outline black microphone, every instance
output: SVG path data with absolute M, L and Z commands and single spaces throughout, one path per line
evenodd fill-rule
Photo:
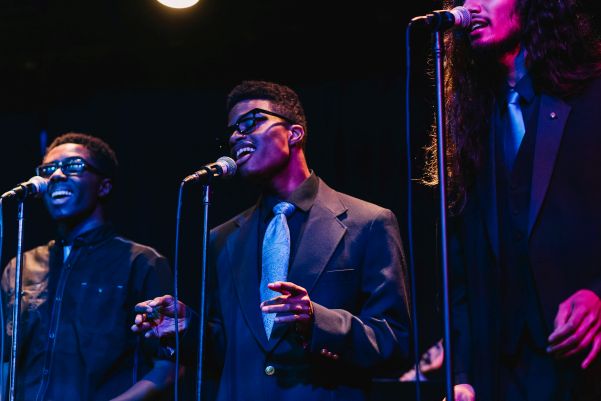
M 466 28 L 470 26 L 471 22 L 471 14 L 467 8 L 459 6 L 449 10 L 436 10 L 429 14 L 423 16 L 419 16 L 412 19 L 410 23 L 421 25 L 433 31 L 443 31 L 452 28 Z
M 183 182 L 186 183 L 194 181 L 208 182 L 211 179 L 215 177 L 231 177 L 235 175 L 237 168 L 236 162 L 232 158 L 225 156 L 221 157 L 215 162 L 204 165 L 200 170 L 184 178 Z
M 9 191 L 8 191 L 1 195 L 1 198 L 4 199 L 14 197 L 18 197 L 22 199 L 29 197 L 35 197 L 40 196 L 47 191 L 48 184 L 48 180 L 42 177 L 38 176 L 34 176 L 25 182 L 21 183 Z

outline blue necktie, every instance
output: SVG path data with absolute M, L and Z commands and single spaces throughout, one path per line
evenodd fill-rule
M 507 100 L 508 101 L 507 108 L 510 126 L 509 124 L 510 129 L 506 138 L 505 144 L 506 154 L 506 162 L 509 167 L 512 168 L 520 146 L 525 133 L 525 127 L 522 113 L 520 105 L 520 95 L 514 88 L 510 88 Z
M 295 205 L 285 202 L 280 202 L 273 207 L 274 216 L 269 223 L 264 236 L 262 247 L 262 268 L 260 290 L 261 302 L 266 301 L 281 294 L 271 290 L 266 286 L 270 283 L 277 281 L 285 281 L 287 277 L 290 254 L 290 234 L 287 222 L 287 217 L 293 213 L 295 209 Z M 269 340 L 270 337 L 276 313 L 263 314 L 263 321 L 266 334 Z

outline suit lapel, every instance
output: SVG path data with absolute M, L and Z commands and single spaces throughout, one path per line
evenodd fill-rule
M 310 293 L 321 273 L 327 264 L 346 231 L 346 227 L 337 217 L 347 210 L 337 196 L 336 192 L 320 181 L 319 191 L 314 204 L 310 211 L 309 217 L 300 241 L 295 258 L 289 270 L 289 280 L 305 288 Z
M 249 215 L 243 216 L 237 221 L 239 228 L 236 234 L 230 236 L 226 244 L 229 259 L 229 263 L 232 267 L 235 285 L 238 295 L 240 307 L 250 329 L 257 340 L 265 350 L 268 346 L 267 339 L 264 329 L 262 317 L 260 309 L 258 268 L 257 264 L 258 260 L 258 241 L 248 240 L 257 238 L 259 219 L 259 212 L 257 204 Z M 236 254 L 236 258 L 231 256 Z
M 559 99 L 543 94 L 541 98 L 539 117 L 538 121 L 532 175 L 532 185 L 530 199 L 528 233 L 530 236 L 547 191 L 559 148 L 565 125 L 571 109 L 571 106 Z
M 338 217 L 347 210 L 338 197 L 337 193 L 320 180 L 318 194 L 312 207 L 292 264 L 289 269 L 288 280 L 306 289 L 310 294 L 318 279 L 347 230 Z M 281 325 L 275 324 L 269 344 L 269 350 L 276 346 L 289 327 L 289 325 Z

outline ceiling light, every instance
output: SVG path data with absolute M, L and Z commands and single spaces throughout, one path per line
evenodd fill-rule
M 181 9 L 190 7 L 196 4 L 200 0 L 157 0 L 157 1 L 166 6 L 173 8 Z

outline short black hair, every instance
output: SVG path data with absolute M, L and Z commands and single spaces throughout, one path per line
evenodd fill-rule
M 298 94 L 288 86 L 266 81 L 250 81 L 244 81 L 233 88 L 227 97 L 226 106 L 228 114 L 234 106 L 241 101 L 257 99 L 270 101 L 274 107 L 274 111 L 284 116 L 295 123 L 304 127 L 306 138 L 307 124 L 305 114 L 299 98 Z M 305 141 L 304 137 L 302 142 L 304 146 Z
M 99 138 L 91 135 L 80 133 L 70 132 L 61 135 L 54 139 L 46 150 L 46 154 L 54 148 L 60 145 L 72 143 L 84 146 L 90 153 L 93 159 L 94 167 L 100 170 L 100 174 L 108 178 L 115 179 L 117 174 L 118 166 L 118 161 L 115 153 L 111 147 L 106 142 Z

